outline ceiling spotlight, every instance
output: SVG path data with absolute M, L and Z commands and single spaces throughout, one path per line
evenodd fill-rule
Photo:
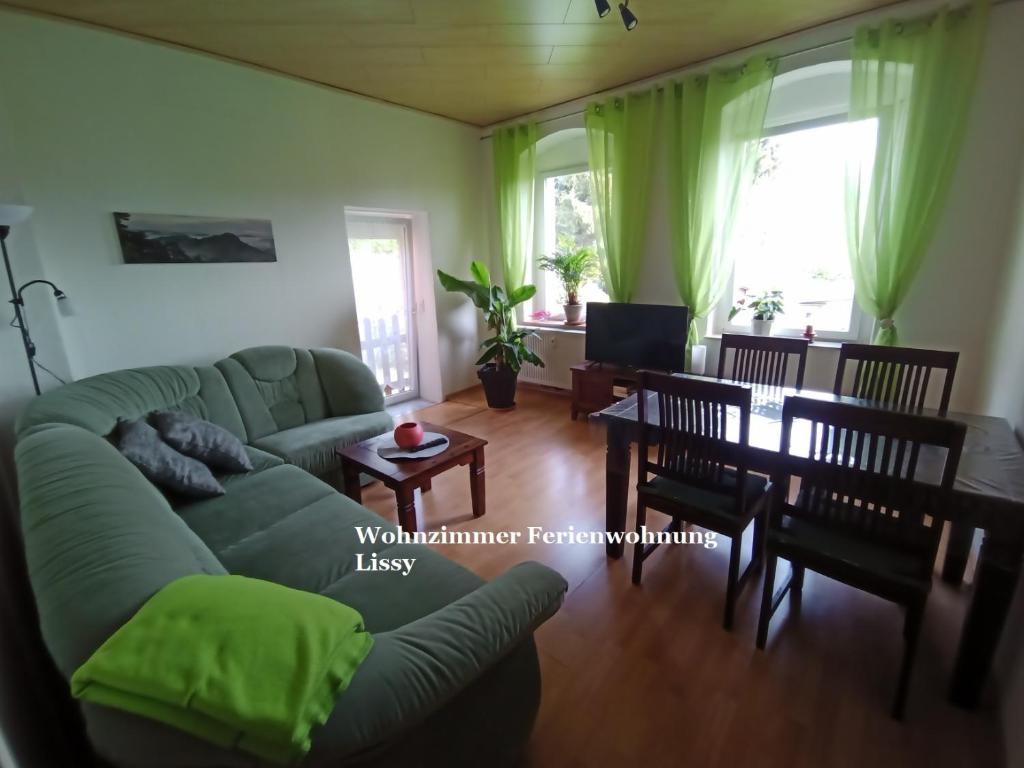
M 611 9 L 608 0 L 595 0 L 595 4 L 599 17 L 603 18 L 604 17 L 609 14 Z
M 622 17 L 623 23 L 627 31 L 633 30 L 638 25 L 638 18 L 628 9 L 628 0 L 618 6 Z

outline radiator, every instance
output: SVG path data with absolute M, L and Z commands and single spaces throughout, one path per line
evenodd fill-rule
M 571 389 L 571 379 L 570 366 L 584 360 L 585 335 L 581 332 L 537 330 L 538 337 L 528 337 L 525 345 L 547 364 L 543 368 L 527 363 L 521 369 L 520 380 L 525 382 L 565 389 Z

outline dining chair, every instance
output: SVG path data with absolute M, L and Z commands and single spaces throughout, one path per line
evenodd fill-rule
M 646 544 L 639 538 L 645 527 L 648 508 L 672 517 L 664 532 L 680 532 L 685 521 L 731 538 L 731 545 L 723 625 L 728 630 L 733 627 L 736 599 L 749 577 L 763 563 L 764 519 L 771 485 L 768 478 L 747 472 L 745 452 L 749 444 L 751 393 L 750 387 L 643 371 L 640 378 L 637 400 L 639 424 L 648 426 L 639 430 L 636 531 L 639 537 L 634 549 L 632 583 L 641 583 L 643 563 L 658 546 L 657 542 Z M 741 575 L 739 571 L 743 535 L 752 520 L 756 520 L 752 558 Z M 658 410 L 651 425 L 646 419 L 652 406 Z M 729 429 L 729 410 L 733 410 L 734 429 Z
M 933 372 L 943 372 L 943 383 L 938 405 L 940 416 L 947 413 L 959 355 L 958 352 L 858 344 L 843 344 L 841 348 L 833 394 L 850 396 L 888 404 L 905 411 L 924 409 Z M 846 384 L 847 377 L 846 368 L 848 362 L 856 362 L 850 386 Z
M 781 451 L 785 462 L 774 479 L 775 491 L 767 520 L 765 577 L 756 645 L 765 649 L 771 617 L 789 590 L 792 599 L 799 601 L 807 568 L 833 579 L 905 607 L 903 656 L 892 711 L 893 718 L 902 719 L 925 606 L 931 586 L 933 566 L 942 526 L 930 513 L 946 503 L 955 479 L 966 429 L 962 422 L 877 409 L 859 405 L 790 397 L 783 404 Z M 789 560 L 792 575 L 778 592 L 773 592 L 778 558 Z
M 718 378 L 739 382 L 780 387 L 786 386 L 791 355 L 796 357 L 796 372 L 793 387 L 802 390 L 809 342 L 805 339 L 737 334 L 722 334 L 718 362 Z M 733 350 L 731 368 L 727 363 L 728 351 Z

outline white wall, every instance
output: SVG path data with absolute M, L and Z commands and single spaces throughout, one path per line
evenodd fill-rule
M 359 350 L 344 220 L 345 205 L 425 213 L 435 267 L 462 273 L 483 242 L 478 191 L 480 161 L 475 128 L 186 52 L 82 27 L 0 11 L 0 71 L 19 74 L 3 83 L 10 149 L 17 154 L 18 187 L 9 193 L 36 207 L 30 228 L 41 265 L 32 265 L 32 248 L 19 245 L 15 256 L 20 274 L 41 270 L 73 297 L 78 316 L 60 323 L 70 373 L 76 378 L 128 366 L 210 362 L 241 348 L 257 344 L 324 345 Z M 124 265 L 110 214 L 114 211 L 255 217 L 272 220 L 279 260 L 275 264 Z M 471 356 L 476 344 L 476 315 L 460 301 L 441 292 L 437 300 L 443 390 L 447 393 L 472 384 Z M 16 359 L 6 365 L 14 331 L 0 329 L 5 364 L 0 372 L 1 398 L 24 377 Z M 45 290 L 34 300 L 46 303 Z
M 1020 72 L 1024 70 L 1024 2 L 1008 2 L 993 8 L 987 45 L 965 139 L 945 213 L 919 275 L 896 319 L 903 342 L 911 346 L 958 349 L 962 354 L 953 395 L 953 408 L 978 411 L 986 406 L 983 385 L 989 339 L 993 327 L 992 298 L 1001 291 L 1008 241 L 1012 230 L 1017 179 L 1015 158 L 1019 156 L 1024 128 L 1024 90 L 1020 86 Z M 645 258 L 634 301 L 654 303 L 679 303 L 671 265 L 664 142 L 660 140 L 655 148 L 655 168 L 650 198 Z M 779 55 L 849 35 L 857 24 L 893 16 L 910 16 L 924 12 L 930 4 L 915 2 L 794 35 L 756 50 Z M 838 351 L 821 344 L 811 348 L 807 374 L 807 386 L 831 389 Z M 539 113 L 542 135 L 582 126 L 582 115 L 574 114 L 551 120 L 556 115 L 582 110 L 585 100 Z M 717 343 L 709 338 L 708 370 L 717 365 Z M 754 51 L 722 57 L 722 63 L 736 63 Z M 812 63 L 813 56 L 795 56 L 787 65 Z M 482 141 L 484 161 L 490 162 L 490 140 Z M 496 242 L 492 236 L 492 257 L 497 265 Z

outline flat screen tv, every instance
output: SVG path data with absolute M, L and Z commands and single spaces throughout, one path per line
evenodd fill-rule
M 629 367 L 671 371 L 684 371 L 688 328 L 688 308 L 681 306 L 589 302 L 586 308 L 586 333 L 585 354 L 588 361 Z

